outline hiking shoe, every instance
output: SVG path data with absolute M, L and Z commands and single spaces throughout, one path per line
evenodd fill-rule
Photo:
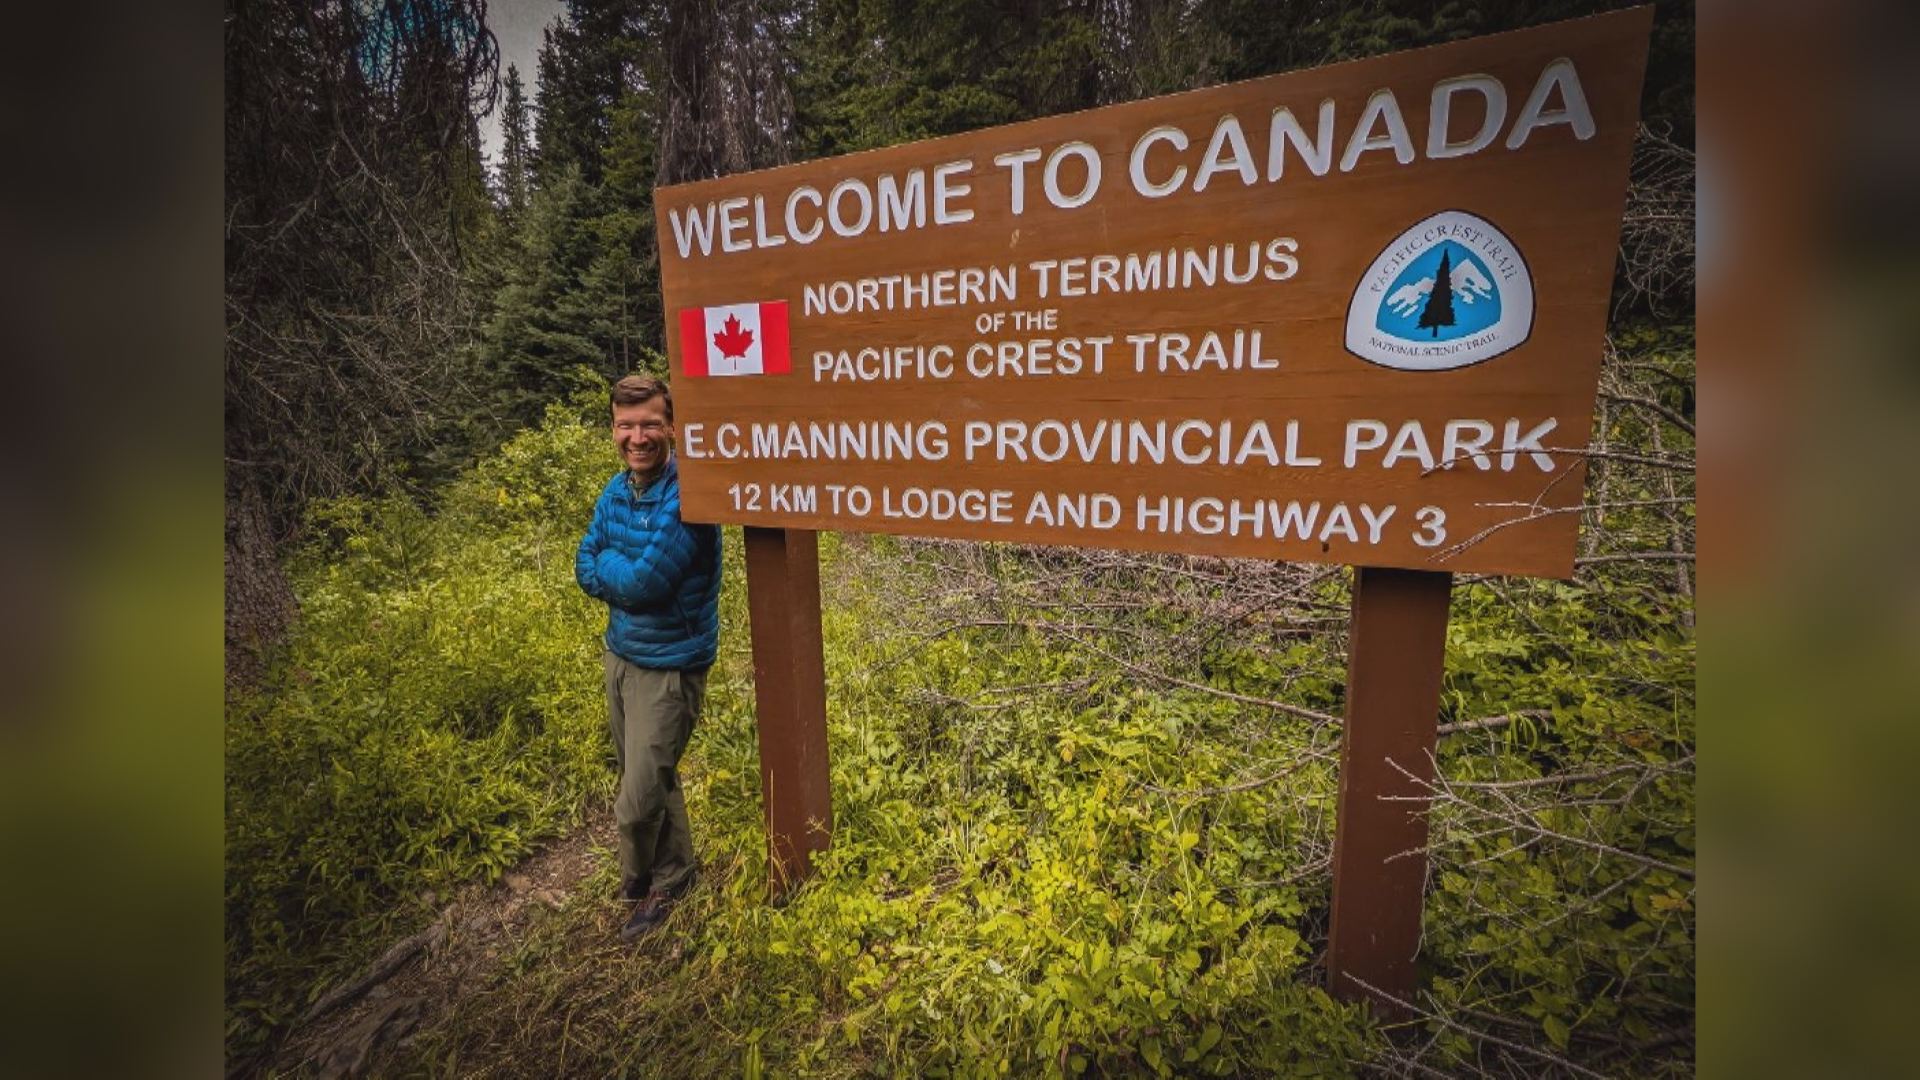
M 632 914 L 620 931 L 620 937 L 623 942 L 633 942 L 656 928 L 668 918 L 676 901 L 675 896 L 665 891 L 651 892 L 637 904 Z

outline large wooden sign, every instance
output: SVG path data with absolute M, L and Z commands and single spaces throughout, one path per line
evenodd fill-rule
M 1639 9 L 848 156 L 662 189 L 655 194 L 687 517 L 711 522 L 1145 549 L 1438 570 L 1570 576 L 1594 397 L 1651 10 Z
M 656 192 L 686 517 L 745 525 L 763 785 L 776 892 L 801 879 L 832 833 L 814 530 L 836 529 L 1350 563 L 1356 572 L 1327 958 L 1329 990 L 1403 1012 L 1416 982 L 1425 873 L 1424 848 L 1452 571 L 1570 576 L 1614 255 L 1652 11 L 1641 9 Z

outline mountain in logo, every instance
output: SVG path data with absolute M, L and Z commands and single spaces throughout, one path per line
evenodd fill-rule
M 1445 342 L 1479 333 L 1500 320 L 1502 309 L 1501 295 L 1483 261 L 1459 243 L 1449 240 L 1436 244 L 1411 263 L 1392 284 L 1375 320 L 1376 329 L 1400 338 Z M 1444 275 L 1449 287 L 1440 299 L 1432 296 L 1436 281 Z
M 1471 305 L 1480 300 L 1493 299 L 1498 302 L 1493 285 L 1471 261 L 1452 267 L 1451 278 L 1452 294 L 1459 303 Z M 1430 276 L 1402 286 L 1388 297 L 1386 303 L 1398 317 L 1405 318 L 1422 309 L 1427 303 L 1435 279 Z

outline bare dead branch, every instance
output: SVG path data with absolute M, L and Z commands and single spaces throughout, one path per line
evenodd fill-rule
M 1600 396 L 1610 401 L 1642 408 L 1654 413 L 1689 435 L 1694 437 L 1695 431 L 1693 422 L 1661 403 L 1651 398 L 1602 389 Z
M 1424 1009 L 1405 999 L 1387 992 L 1349 973 L 1346 977 L 1379 999 L 1396 1005 L 1410 1013 L 1458 1032 L 1475 1041 L 1486 1042 L 1565 1069 L 1575 1074 L 1600 1080 L 1608 1080 L 1605 1076 L 1560 1056 L 1536 1047 L 1514 1042 L 1464 1025 L 1431 1009 Z

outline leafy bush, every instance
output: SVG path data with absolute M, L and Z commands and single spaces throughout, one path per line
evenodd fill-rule
M 1692 363 L 1684 330 L 1628 333 L 1605 382 L 1600 446 L 1626 450 L 1595 461 L 1585 565 L 1572 583 L 1461 578 L 1455 588 L 1443 698 L 1417 1018 L 1389 1028 L 1322 992 L 1350 575 L 1336 568 L 825 535 L 821 544 L 835 839 L 812 880 L 783 906 L 769 907 L 739 537 L 729 536 L 721 652 L 683 774 L 705 883 L 638 959 L 608 949 L 612 853 L 561 914 L 535 925 L 483 995 L 419 1034 L 397 1072 L 702 1075 L 1350 1074 L 1370 1067 L 1410 1073 L 1691 1073 L 1695 918 L 1690 423 Z M 403 502 L 336 501 L 314 515 L 315 544 L 297 564 L 304 619 L 271 686 L 233 704 L 228 721 L 228 954 L 234 1050 L 251 1046 L 431 909 L 420 893 L 498 872 L 612 790 L 594 645 L 604 615 L 571 584 L 571 547 L 610 463 L 599 434 L 560 409 L 455 484 L 432 515 Z
M 519 436 L 453 486 L 435 517 L 402 500 L 344 499 L 322 504 L 311 512 L 312 543 L 294 568 L 302 616 L 272 680 L 263 690 L 230 703 L 227 727 L 227 926 L 230 1020 L 238 1047 L 250 1046 L 305 1005 L 296 995 L 365 960 L 383 935 L 425 918 L 433 906 L 422 894 L 501 872 L 577 818 L 587 797 L 608 791 L 604 707 L 598 687 L 596 638 L 605 613 L 572 585 L 572 552 L 598 489 L 615 466 L 600 434 L 557 407 L 543 426 Z

